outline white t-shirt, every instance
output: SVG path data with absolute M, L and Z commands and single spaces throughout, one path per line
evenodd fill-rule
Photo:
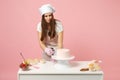
M 49 36 L 48 35 L 46 39 L 43 40 L 45 41 L 42 41 L 46 44 L 44 45 L 51 46 L 57 46 L 58 38 L 58 33 L 62 32 L 63 31 L 63 27 L 61 22 L 57 20 L 56 21 L 56 33 L 57 33 L 55 37 L 52 39 L 51 40 Z M 42 32 L 41 22 L 39 22 L 37 26 L 37 30 L 38 32 Z

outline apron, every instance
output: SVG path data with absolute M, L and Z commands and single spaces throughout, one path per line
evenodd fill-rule
M 43 42 L 44 42 L 44 43 L 47 47 L 48 48 L 54 48 L 54 50 L 56 50 L 58 41 L 58 35 L 56 33 L 56 35 L 53 39 L 49 39 L 51 38 L 47 35 L 47 39 L 46 37 Z M 48 61 L 52 60 L 51 59 L 51 56 L 47 55 L 43 50 L 42 54 L 42 58 Z M 54 53 L 54 55 L 55 55 L 55 54 Z

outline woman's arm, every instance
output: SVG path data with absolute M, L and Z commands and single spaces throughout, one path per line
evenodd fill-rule
M 41 32 L 38 32 L 38 39 L 40 46 L 43 51 L 45 51 L 45 54 L 46 52 L 48 56 L 52 56 L 54 53 L 54 52 L 51 48 L 47 48 L 44 43 L 40 40 L 41 38 Z
M 41 32 L 38 32 L 38 38 L 39 44 L 43 51 L 44 50 L 45 50 L 46 47 L 44 43 L 40 40 L 41 38 Z
M 63 30 L 62 32 L 58 33 L 58 46 L 57 47 L 59 48 L 63 48 Z

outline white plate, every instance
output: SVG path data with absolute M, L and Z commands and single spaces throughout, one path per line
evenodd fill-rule
M 52 59 L 59 60 L 71 60 L 75 58 L 75 56 L 72 56 L 68 58 L 60 58 L 56 56 L 52 56 Z

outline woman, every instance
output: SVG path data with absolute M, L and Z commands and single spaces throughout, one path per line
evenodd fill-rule
M 50 4 L 46 4 L 41 7 L 39 9 L 40 12 L 42 17 L 41 22 L 39 22 L 37 26 L 38 36 L 40 46 L 43 51 L 42 56 L 43 58 L 47 60 L 51 60 L 51 56 L 55 54 L 55 50 L 58 48 L 62 48 L 63 46 L 63 27 L 60 21 L 59 21 L 55 19 L 54 20 L 54 15 L 52 14 L 56 11 L 55 10 Z

